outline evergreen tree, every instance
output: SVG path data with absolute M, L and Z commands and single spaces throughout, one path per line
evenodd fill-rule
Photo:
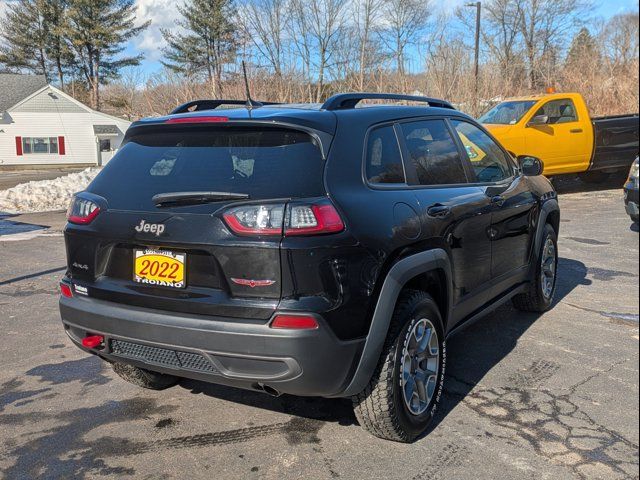
M 41 5 L 41 9 L 46 22 L 45 27 L 45 36 L 46 40 L 45 51 L 50 64 L 50 69 L 56 72 L 58 81 L 60 88 L 64 89 L 65 85 L 65 75 L 71 74 L 75 71 L 76 63 L 73 53 L 64 35 L 66 23 L 66 16 L 67 0 L 37 0 Z
M 596 60 L 600 57 L 600 50 L 597 42 L 586 27 L 582 27 L 573 39 L 566 60 L 566 66 L 569 68 L 576 68 L 579 70 L 584 63 L 585 59 Z
M 86 81 L 90 89 L 92 107 L 98 110 L 101 108 L 100 87 L 111 79 L 117 78 L 121 69 L 125 67 L 139 65 L 142 55 L 128 57 L 121 55 L 125 48 L 126 42 L 148 27 L 150 22 L 135 27 L 135 0 L 68 0 L 66 20 L 62 32 L 75 56 L 77 68 Z
M 213 95 L 218 98 L 222 93 L 222 78 L 224 65 L 233 61 L 236 51 L 237 43 L 236 26 L 231 19 L 235 18 L 235 9 L 233 0 L 188 0 L 185 4 L 177 7 L 182 17 L 177 23 L 187 31 L 183 34 L 162 30 L 163 35 L 168 45 L 164 50 L 166 61 L 162 62 L 166 67 L 175 72 L 190 76 L 204 75 L 211 86 Z
M 64 23 L 64 16 L 65 0 L 20 0 L 8 5 L 6 14 L 0 21 L 0 38 L 3 42 L 0 46 L 0 61 L 9 69 L 17 71 L 25 70 L 35 74 L 43 74 L 49 82 L 56 77 L 61 86 L 64 87 L 64 75 L 73 59 L 61 35 L 61 27 Z

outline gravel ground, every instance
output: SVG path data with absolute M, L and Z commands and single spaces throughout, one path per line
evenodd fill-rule
M 560 187 L 563 218 L 561 226 L 559 298 L 555 308 L 541 316 L 519 313 L 507 305 L 450 340 L 444 401 L 432 433 L 411 446 L 387 442 L 369 436 L 356 423 L 348 401 L 284 396 L 279 398 L 191 381 L 162 392 L 143 391 L 118 379 L 102 361 L 77 350 L 64 335 L 57 310 L 57 282 L 64 269 L 64 244 L 59 232 L 64 222 L 62 213 L 5 218 L 5 234 L 0 230 L 0 423 L 0 476 L 8 479 L 113 477 L 117 478 L 360 479 L 505 479 L 638 478 L 638 330 L 638 233 L 625 214 L 620 189 L 586 191 L 578 185 Z M 7 224 L 23 225 L 18 241 Z

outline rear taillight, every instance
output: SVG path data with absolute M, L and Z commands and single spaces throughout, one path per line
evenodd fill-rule
M 285 208 L 284 204 L 266 205 L 246 205 L 230 209 L 223 215 L 226 222 L 230 229 L 235 233 L 239 235 L 256 236 L 264 235 L 269 236 L 281 235 Z
M 340 216 L 333 205 L 327 203 L 322 204 L 308 205 L 292 205 L 288 210 L 287 222 L 285 232 L 285 236 L 325 234 L 341 232 L 344 228 L 344 224 Z
M 318 203 L 302 204 L 290 204 L 285 208 L 284 204 L 270 205 L 246 205 L 230 209 L 223 216 L 230 229 L 236 234 L 250 236 L 259 235 L 274 236 L 278 235 L 293 236 L 326 234 L 341 232 L 344 228 L 344 224 L 338 212 L 330 202 L 324 200 Z
M 67 212 L 67 220 L 71 223 L 85 225 L 92 222 L 100 212 L 99 206 L 93 201 L 83 198 L 75 196 L 72 200 Z

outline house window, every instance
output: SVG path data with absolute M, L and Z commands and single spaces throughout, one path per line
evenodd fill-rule
M 111 150 L 111 140 L 109 139 L 101 139 L 99 140 L 100 152 L 110 152 Z
M 58 141 L 58 137 L 22 137 L 22 148 L 23 154 L 59 154 Z

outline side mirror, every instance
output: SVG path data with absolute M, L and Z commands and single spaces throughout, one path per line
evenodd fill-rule
M 530 156 L 519 156 L 518 161 L 523 175 L 528 176 L 538 176 L 543 174 L 544 168 L 544 164 L 542 160 L 536 157 Z
M 528 126 L 534 126 L 545 125 L 549 123 L 549 116 L 547 115 L 537 115 L 532 118 L 527 125 Z

